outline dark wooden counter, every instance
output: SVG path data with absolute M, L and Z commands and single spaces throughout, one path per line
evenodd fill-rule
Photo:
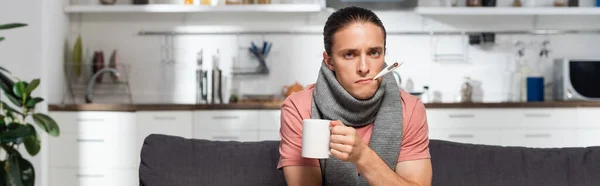
M 176 110 L 222 110 L 245 109 L 278 110 L 281 106 L 281 102 L 270 102 L 268 103 L 248 103 L 226 104 L 82 104 L 60 105 L 53 104 L 48 106 L 50 111 L 124 111 L 128 112 L 141 111 Z M 600 101 L 594 102 L 547 102 L 525 103 L 433 103 L 425 104 L 425 108 L 564 108 L 587 107 L 600 107 Z

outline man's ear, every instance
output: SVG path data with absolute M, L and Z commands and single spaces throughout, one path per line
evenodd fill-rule
M 324 51 L 323 54 L 323 59 L 328 68 L 333 71 L 334 70 L 333 65 L 329 56 L 327 53 L 327 52 Z

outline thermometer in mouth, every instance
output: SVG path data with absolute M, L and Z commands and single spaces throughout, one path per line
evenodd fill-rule
M 400 62 L 402 63 L 395 62 L 394 64 L 384 69 L 372 79 L 375 80 L 380 77 L 381 77 L 386 74 L 393 71 L 394 70 L 401 66 L 404 62 Z

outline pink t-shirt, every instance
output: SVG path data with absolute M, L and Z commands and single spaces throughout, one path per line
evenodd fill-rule
M 286 166 L 314 166 L 318 167 L 319 163 L 317 159 L 309 159 L 301 157 L 302 141 L 302 120 L 311 118 L 311 109 L 312 93 L 314 89 L 314 83 L 305 90 L 290 95 L 284 102 L 281 109 L 281 123 L 280 132 L 281 140 L 279 149 L 281 156 L 277 168 L 279 169 Z M 401 90 L 402 109 L 403 115 L 403 135 L 398 162 L 414 160 L 430 158 L 429 150 L 428 125 L 427 125 L 425 108 L 423 104 L 418 98 L 407 93 Z M 361 136 L 362 141 L 368 144 L 373 130 L 373 124 L 356 129 L 357 133 Z

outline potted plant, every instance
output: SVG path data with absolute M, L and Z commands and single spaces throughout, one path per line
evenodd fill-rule
M 34 156 L 39 153 L 41 146 L 41 142 L 40 137 L 34 126 L 34 124 L 52 136 L 56 137 L 60 135 L 59 125 L 48 115 L 35 112 L 36 105 L 45 100 L 40 97 L 33 97 L 31 94 L 38 86 L 41 80 L 37 79 L 27 82 L 12 76 L 10 72 L 4 68 L 0 66 L 0 96 L 5 95 L 11 104 L 7 103 L 0 98 L 0 186 L 33 186 L 35 183 L 35 171 L 33 165 L 21 155 L 19 151 L 22 144 L 29 155 Z M 18 23 L 0 25 L 0 30 L 9 29 L 27 26 L 26 24 Z M 0 42 L 6 38 L 0 36 Z

